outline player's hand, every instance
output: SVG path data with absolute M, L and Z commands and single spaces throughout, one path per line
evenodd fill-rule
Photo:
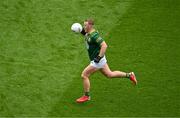
M 82 35 L 86 35 L 85 29 L 83 28 L 81 32 Z
M 94 62 L 97 63 L 99 63 L 102 58 L 103 57 L 97 56 L 98 57 L 94 58 Z

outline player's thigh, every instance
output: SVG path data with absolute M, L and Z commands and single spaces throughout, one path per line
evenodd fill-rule
M 112 71 L 110 69 L 107 63 L 106 63 L 102 69 L 100 70 L 102 74 L 108 77 L 111 76 Z
M 98 69 L 90 65 L 89 65 L 83 70 L 82 74 L 82 78 L 84 76 L 89 77 L 90 75 L 91 74 L 97 71 Z

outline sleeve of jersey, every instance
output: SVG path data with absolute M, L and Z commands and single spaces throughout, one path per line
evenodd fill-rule
M 99 34 L 96 34 L 94 37 L 94 42 L 98 44 L 99 45 L 104 41 L 102 37 L 99 36 Z

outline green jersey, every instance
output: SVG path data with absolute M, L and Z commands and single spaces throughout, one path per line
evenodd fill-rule
M 98 56 L 100 51 L 101 46 L 100 46 L 103 41 L 104 40 L 100 37 L 98 32 L 96 31 L 95 31 L 90 34 L 86 34 L 85 37 L 86 46 L 87 48 L 89 57 L 91 61 L 95 59 L 94 58 Z

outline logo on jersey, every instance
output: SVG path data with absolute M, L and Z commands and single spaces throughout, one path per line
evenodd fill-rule
M 92 41 L 91 40 L 91 38 L 88 38 L 88 42 Z

